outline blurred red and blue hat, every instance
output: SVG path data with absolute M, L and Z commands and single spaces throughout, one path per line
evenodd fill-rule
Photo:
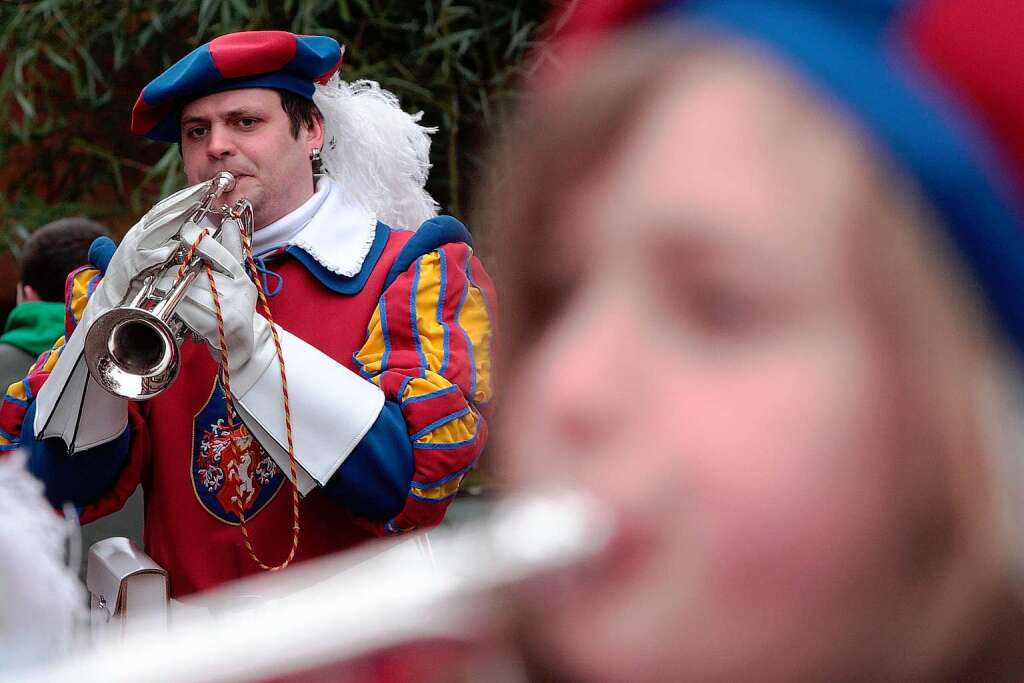
M 227 90 L 256 87 L 289 91 L 312 101 L 316 83 L 325 83 L 341 66 L 343 50 L 335 39 L 325 36 L 302 36 L 284 31 L 247 31 L 220 36 L 192 51 L 144 87 L 132 109 L 131 132 L 157 141 L 178 142 L 180 138 L 179 114 L 183 104 L 202 96 Z
M 860 126 L 883 155 L 914 179 L 936 212 L 1006 333 L 1019 350 L 1024 350 L 1024 190 L 1024 12 L 1024 2 L 1017 0 L 589 0 L 577 3 L 553 41 L 571 69 L 584 67 L 589 54 L 617 29 L 647 21 L 700 27 L 711 34 L 743 40 L 773 53 Z

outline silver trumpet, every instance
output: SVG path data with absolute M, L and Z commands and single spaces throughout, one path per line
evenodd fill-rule
M 183 244 L 162 264 L 139 274 L 141 288 L 130 300 L 98 317 L 89 329 L 85 340 L 84 353 L 90 374 L 106 391 L 126 399 L 141 400 L 154 397 L 169 387 L 178 374 L 180 363 L 180 345 L 190 330 L 173 312 L 203 268 L 202 258 L 197 254 L 184 264 L 190 245 Z M 231 173 L 225 171 L 217 174 L 210 182 L 209 190 L 197 207 L 183 222 L 182 227 L 189 222 L 198 224 L 209 216 L 219 216 L 221 220 L 211 237 L 219 238 L 224 220 L 234 221 L 249 239 L 253 234 L 253 209 L 248 199 L 240 199 L 232 206 L 213 207 L 218 198 L 233 189 L 236 181 Z M 159 290 L 157 286 L 167 273 L 176 271 L 184 265 L 184 272 L 167 291 Z

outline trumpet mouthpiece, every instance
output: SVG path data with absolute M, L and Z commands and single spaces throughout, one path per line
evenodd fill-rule
M 232 173 L 225 171 L 221 171 L 214 176 L 211 182 L 211 190 L 215 192 L 218 195 L 233 190 L 236 182 L 235 178 Z

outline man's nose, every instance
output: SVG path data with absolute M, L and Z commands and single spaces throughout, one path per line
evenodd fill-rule
M 232 135 L 227 127 L 218 125 L 212 125 L 207 137 L 207 155 L 213 159 L 221 159 L 235 154 L 235 147 Z

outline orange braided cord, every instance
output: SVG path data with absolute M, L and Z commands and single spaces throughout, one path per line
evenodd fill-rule
M 235 478 L 236 494 L 233 499 L 239 519 L 244 544 L 251 559 L 263 570 L 276 571 L 286 568 L 294 558 L 299 541 L 300 527 L 299 495 L 297 485 L 297 465 L 295 460 L 289 400 L 283 354 L 278 334 L 273 324 L 270 308 L 261 283 L 255 275 L 256 270 L 249 240 L 246 235 L 243 246 L 260 299 L 270 324 L 281 374 L 283 398 L 293 496 L 293 532 L 290 550 L 284 561 L 277 565 L 268 565 L 257 556 L 247 526 L 242 501 L 241 481 L 236 470 L 229 470 L 229 477 Z M 240 437 L 235 432 L 235 414 L 230 386 L 230 372 L 227 360 L 227 345 L 220 299 L 210 265 L 205 263 L 205 270 L 211 290 L 218 327 L 218 343 L 221 354 L 221 368 L 224 381 L 224 392 L 229 432 L 237 450 Z M 198 239 L 191 251 L 199 244 Z M 239 428 L 245 430 L 244 423 Z
M 177 272 L 175 284 L 183 278 L 187 270 L 190 263 L 203 239 L 210 234 L 205 227 L 199 234 L 198 238 L 196 240 L 190 247 L 183 258 L 182 263 Z
M 282 394 L 290 472 L 292 482 L 293 504 L 293 543 L 289 557 L 285 564 L 291 560 L 297 548 L 299 529 L 299 494 L 297 484 L 297 464 L 294 453 L 294 444 L 293 431 L 290 408 L 290 401 L 284 356 L 278 332 L 273 322 L 273 318 L 263 284 L 257 274 L 258 270 L 253 257 L 250 236 L 243 233 L 243 247 L 251 276 L 255 284 L 259 298 L 269 324 L 275 347 L 275 352 L 278 360 L 282 389 Z

